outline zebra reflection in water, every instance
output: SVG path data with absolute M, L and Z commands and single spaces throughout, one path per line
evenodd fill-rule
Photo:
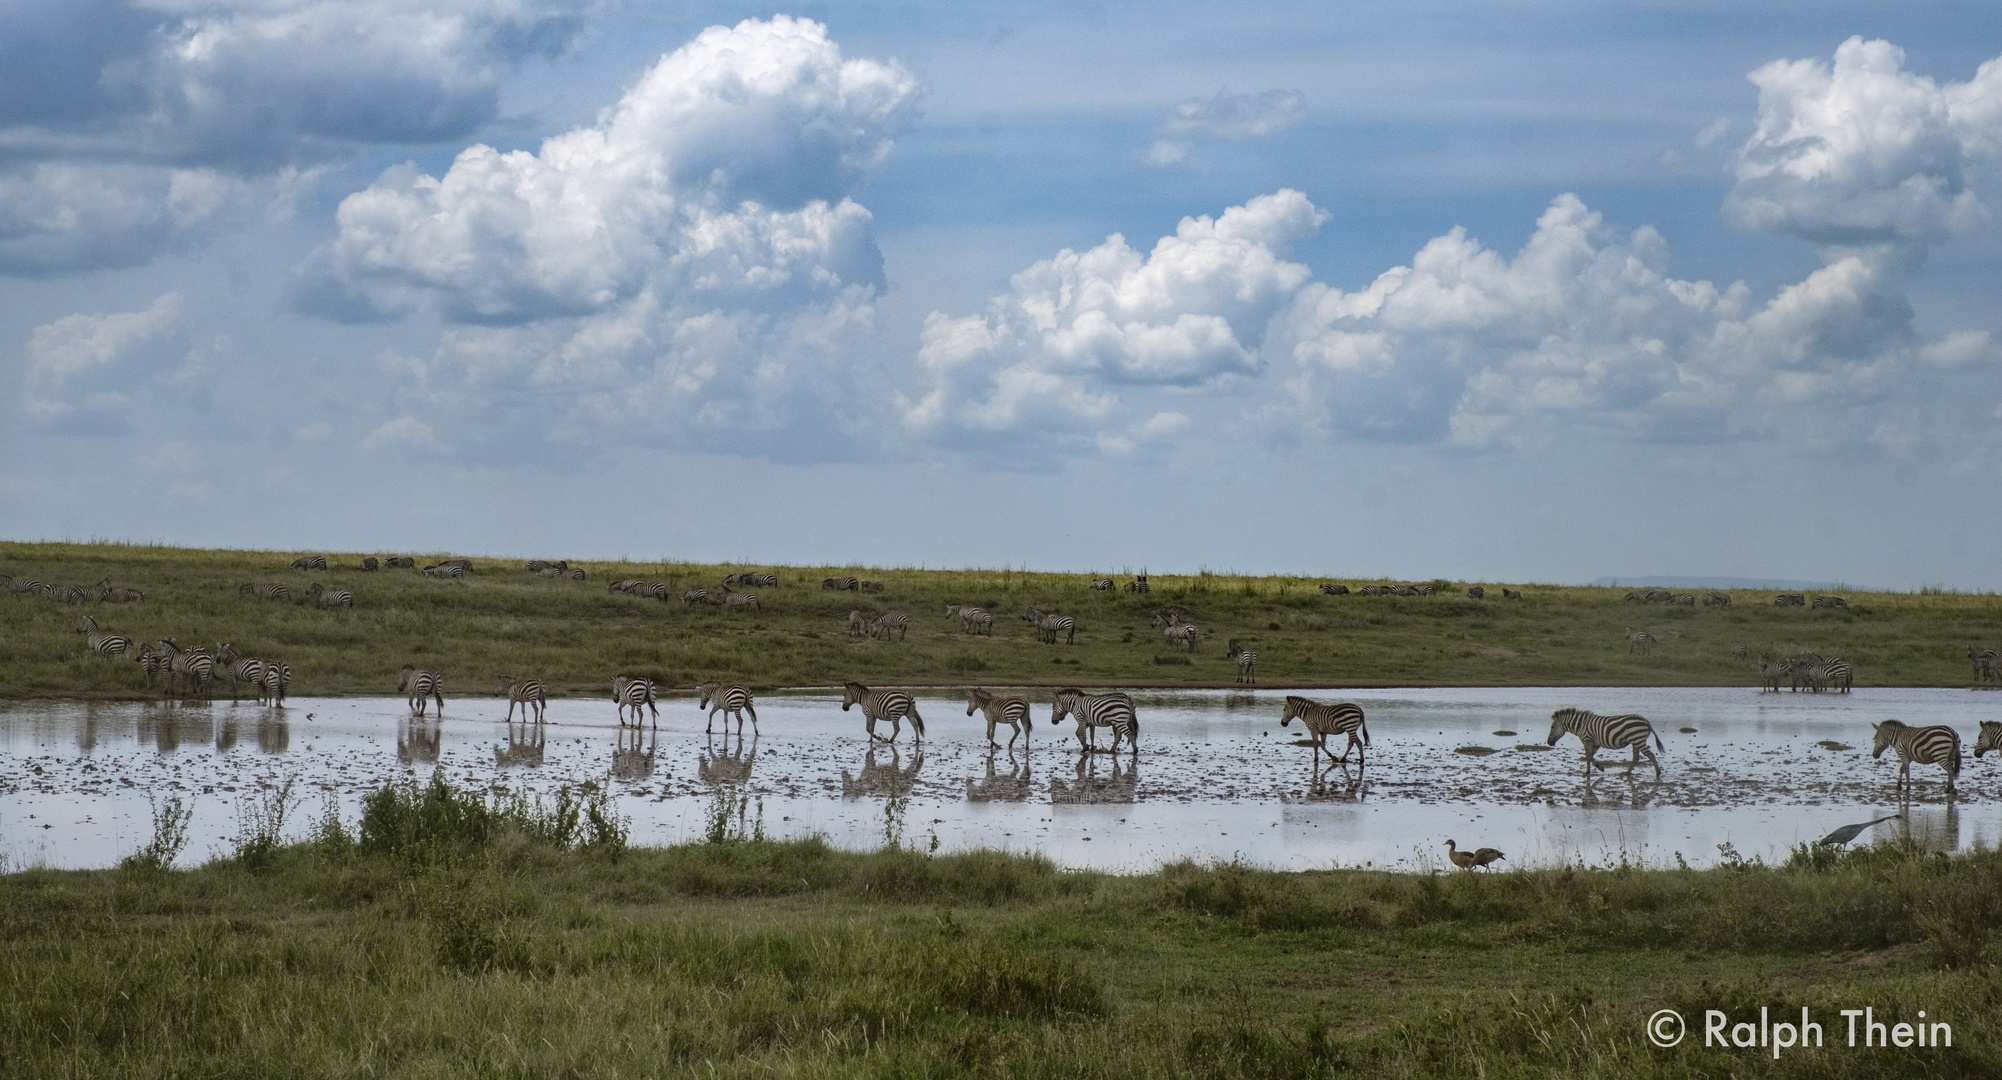
M 405 717 L 399 721 L 397 735 L 397 757 L 404 766 L 419 763 L 435 763 L 439 760 L 442 746 L 442 723 L 437 719 L 425 717 Z
M 706 740 L 704 749 L 698 761 L 698 777 L 706 783 L 725 783 L 740 784 L 748 781 L 751 777 L 757 751 L 757 737 L 754 731 L 747 748 L 741 730 L 736 736 L 736 748 L 731 750 L 731 734 L 726 730 L 721 737 L 722 752 L 718 754 L 715 742 Z
M 1006 754 L 1011 767 L 1006 774 L 997 773 L 997 757 L 1001 752 L 990 749 L 985 759 L 985 778 L 967 777 L 966 782 L 966 802 L 1024 802 L 1033 794 L 1032 770 L 1026 756 L 1019 764 L 1013 752 Z
M 622 728 L 618 733 L 610 771 L 612 778 L 629 782 L 647 779 L 652 775 L 655 765 L 658 733 L 643 733 L 636 727 L 629 732 Z
M 1069 782 L 1053 777 L 1050 784 L 1051 803 L 1080 804 L 1130 804 L 1136 802 L 1137 759 L 1131 759 L 1122 770 L 1120 757 L 1112 756 L 1103 759 L 1109 762 L 1110 776 L 1099 776 L 1100 754 L 1080 754 L 1074 770 L 1074 779 Z
M 878 759 L 878 748 L 872 746 L 867 752 L 859 774 L 852 774 L 845 768 L 842 773 L 842 797 L 847 801 L 870 795 L 900 796 L 910 792 L 924 761 L 924 753 L 921 745 L 916 749 L 908 768 L 902 765 L 899 751 L 892 744 L 887 750 L 889 761 L 881 764 Z
M 257 725 L 258 748 L 262 753 L 275 755 L 285 753 L 289 748 L 289 725 L 283 718 L 283 710 L 267 710 L 259 719 Z
M 505 745 L 495 745 L 494 750 L 497 767 L 505 768 L 518 766 L 536 768 L 543 764 L 545 752 L 546 725 L 530 722 L 508 722 L 507 727 L 507 740 Z

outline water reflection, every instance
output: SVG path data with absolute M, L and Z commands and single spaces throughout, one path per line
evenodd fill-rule
M 1019 765 L 1013 752 L 1007 752 L 1009 768 L 1005 775 L 997 773 L 997 751 L 990 747 L 985 756 L 985 778 L 967 777 L 965 799 L 969 802 L 1025 802 L 1033 793 L 1033 784 L 1029 762 L 1026 753 Z
M 1138 773 L 1138 759 L 1129 762 L 1122 772 L 1121 756 L 1080 752 L 1074 771 L 1074 780 L 1069 782 L 1053 777 L 1050 784 L 1050 795 L 1052 803 L 1115 804 L 1129 804 L 1134 802 Z M 1109 773 L 1103 776 L 1098 773 L 1101 758 L 1109 762 Z
M 290 747 L 290 725 L 286 720 L 283 708 L 274 708 L 265 711 L 259 718 L 257 726 L 258 749 L 265 754 L 284 754 Z
M 222 722 L 216 726 L 215 745 L 218 752 L 226 753 L 234 748 L 240 737 L 240 722 L 233 714 L 224 718 Z
M 611 774 L 616 780 L 633 781 L 649 778 L 654 771 L 658 739 L 657 730 L 648 735 L 635 727 L 629 732 L 622 726 L 618 733 L 612 759 Z
M 846 768 L 842 770 L 841 787 L 843 799 L 852 800 L 867 795 L 881 795 L 894 796 L 909 793 L 924 762 L 924 751 L 921 745 L 915 750 L 908 768 L 901 765 L 900 751 L 893 745 L 887 751 L 889 760 L 885 763 L 879 760 L 879 748 L 872 746 L 866 751 L 864 763 L 859 774 L 852 775 Z
M 1358 766 L 1352 772 L 1347 765 L 1336 762 L 1326 767 L 1313 769 L 1307 787 L 1302 791 L 1282 794 L 1282 802 L 1330 803 L 1335 802 L 1362 802 L 1367 794 L 1366 767 Z
M 735 749 L 731 749 L 732 735 L 726 731 L 721 736 L 721 753 L 705 732 L 704 748 L 698 761 L 698 777 L 706 783 L 741 783 L 750 780 L 757 750 L 757 736 L 753 733 L 747 750 L 742 732 L 735 735 L 736 742 Z
M 184 742 L 208 743 L 213 734 L 213 718 L 203 710 L 163 709 L 149 708 L 141 712 L 138 721 L 138 737 L 142 742 L 152 741 L 158 754 L 171 755 L 178 752 Z
M 435 764 L 439 761 L 443 738 L 443 726 L 439 719 L 424 717 L 406 717 L 399 720 L 397 728 L 397 755 L 399 762 L 407 766 L 419 763 Z
M 539 768 L 545 761 L 546 725 L 537 723 L 511 723 L 507 723 L 506 745 L 495 745 L 494 750 L 496 766 L 503 768 L 516 767 Z

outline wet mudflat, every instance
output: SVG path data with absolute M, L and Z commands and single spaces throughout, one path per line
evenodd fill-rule
M 1420 870 L 1445 864 L 1444 840 L 1504 849 L 1510 864 L 1719 862 L 1721 844 L 1743 857 L 1776 858 L 1840 825 L 1904 811 L 1870 836 L 1909 835 L 1942 850 L 1994 846 L 2002 837 L 2002 760 L 1970 754 L 1979 720 L 2002 719 L 2002 696 L 1960 690 L 1864 689 L 1848 695 L 1762 694 L 1751 688 L 1501 688 L 1322 692 L 1310 696 L 1362 704 L 1372 741 L 1367 763 L 1312 769 L 1299 725 L 1279 727 L 1284 690 L 1136 692 L 1142 728 L 1139 755 L 1081 754 L 1070 724 L 1052 730 L 1042 703 L 1028 744 L 993 751 L 962 696 L 939 690 L 918 695 L 929 736 L 917 749 L 907 726 L 896 745 L 869 747 L 858 712 L 842 713 L 838 693 L 788 693 L 759 700 L 760 733 L 707 735 L 693 699 L 664 700 L 658 731 L 620 730 L 610 701 L 555 700 L 543 726 L 502 723 L 505 703 L 489 697 L 448 700 L 445 719 L 412 720 L 401 698 L 296 699 L 283 709 L 228 701 L 133 704 L 6 703 L 0 706 L 0 851 L 8 866 L 106 867 L 149 837 L 149 798 L 180 794 L 196 807 L 187 862 L 227 849 L 244 798 L 290 779 L 301 797 L 287 832 L 301 834 L 329 796 L 353 822 L 360 795 L 392 777 L 442 770 L 457 785 L 550 795 L 562 784 L 610 783 L 640 845 L 700 840 L 727 799 L 745 796 L 743 825 L 780 837 L 820 833 L 839 845 L 1039 850 L 1064 865 L 1139 870 L 1179 858 L 1234 859 L 1285 870 L 1357 864 Z M 1646 764 L 1629 776 L 1623 751 L 1587 780 L 1575 737 L 1547 748 L 1550 711 L 1565 706 L 1648 715 L 1665 743 L 1661 781 Z M 1914 766 L 1916 794 L 1908 801 L 1894 794 L 1895 757 L 1870 759 L 1871 722 L 1888 718 L 1956 726 L 1969 750 L 1955 800 L 1945 798 L 1938 766 Z

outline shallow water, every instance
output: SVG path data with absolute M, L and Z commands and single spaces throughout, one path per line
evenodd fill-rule
M 1285 691 L 1137 691 L 1142 732 L 1139 756 L 1080 753 L 1070 725 L 1053 731 L 1040 704 L 1029 749 L 989 751 L 983 719 L 967 717 L 963 694 L 920 693 L 929 736 L 917 752 L 907 727 L 896 747 L 870 750 L 858 712 L 841 712 L 838 693 L 796 693 L 760 699 L 761 736 L 707 736 L 693 699 L 664 700 L 658 732 L 620 731 L 610 701 L 555 700 L 542 729 L 500 722 L 506 705 L 492 697 L 449 700 L 446 719 L 412 720 L 402 699 L 295 699 L 286 709 L 227 703 L 0 703 L 0 852 L 8 866 L 103 867 L 141 847 L 150 834 L 149 794 L 191 796 L 197 814 L 183 865 L 229 850 L 242 798 L 291 778 L 304 796 L 286 831 L 298 836 L 329 793 L 353 823 L 360 795 L 392 776 L 441 768 L 457 784 L 549 794 L 563 783 L 608 778 L 639 845 L 699 840 L 719 791 L 744 791 L 771 836 L 824 835 L 840 847 L 877 847 L 890 835 L 921 848 L 1039 850 L 1063 865 L 1139 870 L 1184 857 L 1294 869 L 1363 865 L 1419 870 L 1446 865 L 1444 840 L 1503 849 L 1507 865 L 1717 863 L 1720 845 L 1770 861 L 1840 825 L 1905 811 L 1867 836 L 1910 836 L 1943 850 L 1995 845 L 2002 834 L 2002 759 L 1970 755 L 1979 720 L 2002 718 L 2002 696 L 1938 689 L 1859 690 L 1849 695 L 1762 694 L 1750 689 L 1501 688 L 1319 692 L 1312 697 L 1363 704 L 1372 741 L 1367 764 L 1312 770 L 1299 726 L 1278 726 Z M 1650 767 L 1598 769 L 1588 782 L 1576 739 L 1546 748 L 1550 711 L 1565 706 L 1648 715 L 1666 744 L 1659 783 Z M 1908 804 L 1894 796 L 1895 761 L 1870 759 L 1871 721 L 1953 724 L 1969 748 L 1955 801 L 1945 799 L 1939 766 L 1914 766 L 1915 792 Z

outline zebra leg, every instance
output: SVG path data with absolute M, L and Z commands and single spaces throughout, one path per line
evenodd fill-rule
M 999 744 L 995 741 L 996 725 L 996 721 L 990 717 L 987 721 L 987 740 L 991 747 L 999 748 Z M 1011 736 L 1011 745 L 1014 740 Z

